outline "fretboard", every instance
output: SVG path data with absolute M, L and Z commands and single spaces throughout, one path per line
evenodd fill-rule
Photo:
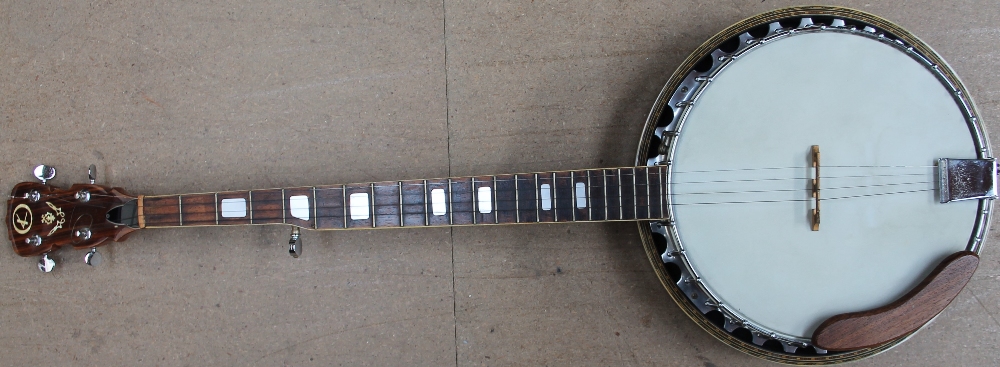
M 414 180 L 376 182 L 336 185 L 172 195 L 145 196 L 140 199 L 140 227 L 165 227 L 220 225 L 286 224 L 315 229 L 352 229 L 504 224 L 585 221 L 607 221 L 657 219 L 664 217 L 665 167 L 628 167 L 616 168 Z

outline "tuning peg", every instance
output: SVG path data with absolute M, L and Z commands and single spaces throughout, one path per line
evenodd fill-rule
M 100 266 L 103 261 L 103 256 L 97 251 L 96 247 L 90 249 L 84 257 L 84 261 L 87 265 L 94 266 Z
M 88 179 L 90 184 L 95 184 L 97 174 L 96 167 L 94 164 L 90 164 L 88 168 Z
M 39 270 L 45 273 L 51 272 L 56 265 L 56 262 L 48 256 L 48 253 L 46 253 L 38 260 L 38 266 Z
M 289 241 L 289 253 L 293 258 L 297 258 L 301 255 L 302 249 L 302 243 L 301 239 L 300 230 L 298 227 L 294 227 L 291 233 Z
M 56 175 L 56 171 L 54 167 L 46 165 L 39 165 L 34 168 L 33 172 L 34 176 L 38 179 L 44 184 L 49 180 L 53 179 Z

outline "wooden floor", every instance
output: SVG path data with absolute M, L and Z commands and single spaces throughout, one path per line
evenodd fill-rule
M 0 191 L 26 180 L 37 163 L 58 166 L 57 186 L 85 181 L 88 164 L 97 164 L 100 182 L 149 195 L 630 165 L 633 161 L 641 127 L 660 89 L 681 61 L 710 36 L 746 16 L 797 3 L 791 1 L 442 1 L 245 2 L 138 1 L 134 2 L 37 1 L 0 4 Z M 82 263 L 83 253 L 66 249 L 53 255 L 60 264 L 51 275 L 35 271 L 35 260 L 0 250 L 0 365 L 161 366 L 397 365 L 402 366 L 758 366 L 771 364 L 729 348 L 698 328 L 672 302 L 646 259 L 634 223 L 304 232 L 304 256 L 295 260 L 286 254 L 289 228 L 274 226 L 142 230 L 124 243 L 103 247 L 104 265 L 93 269 Z M 908 29 L 936 49 L 963 78 L 993 136 L 1000 136 L 1000 8 L 991 0 L 917 2 L 830 1 L 880 15 Z M 1000 237 L 992 231 L 978 272 L 953 304 L 930 326 L 899 347 L 854 366 L 1000 366 Z

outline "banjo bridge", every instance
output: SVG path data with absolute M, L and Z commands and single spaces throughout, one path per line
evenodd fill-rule
M 940 203 L 977 199 L 997 199 L 996 181 L 997 171 L 997 163 L 994 158 L 984 159 L 958 159 L 940 158 L 938 162 L 938 190 L 940 197 Z
M 814 207 L 812 210 L 812 225 L 811 227 L 812 231 L 818 231 L 820 223 L 820 192 L 819 194 L 820 186 L 820 153 L 818 144 L 811 147 L 812 162 L 812 166 L 814 169 L 814 176 L 811 187 L 811 195 L 814 201 Z

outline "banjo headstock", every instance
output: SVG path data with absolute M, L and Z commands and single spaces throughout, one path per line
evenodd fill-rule
M 91 165 L 91 184 L 75 184 L 65 190 L 48 184 L 47 181 L 55 176 L 55 170 L 47 166 L 38 166 L 34 175 L 43 182 L 23 182 L 16 185 L 11 192 L 7 205 L 6 223 L 10 240 L 16 253 L 21 256 L 45 255 L 63 246 L 71 246 L 77 249 L 94 248 L 107 242 L 124 240 L 127 235 L 138 228 L 136 214 L 136 200 L 121 188 L 104 186 L 95 184 L 93 178 L 94 167 Z

